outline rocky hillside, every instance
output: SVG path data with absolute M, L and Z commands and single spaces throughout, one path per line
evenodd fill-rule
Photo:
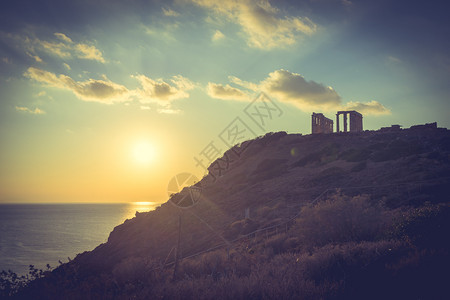
M 431 126 L 416 126 L 409 129 L 394 128 L 377 131 L 309 135 L 274 133 L 234 146 L 209 167 L 210 174 L 194 185 L 201 192 L 197 204 L 187 209 L 178 208 L 168 201 L 154 211 L 142 213 L 115 228 L 106 243 L 89 252 L 82 253 L 69 263 L 59 267 L 36 285 L 39 291 L 47 290 L 53 296 L 70 292 L 77 297 L 77 292 L 91 293 L 92 298 L 121 295 L 125 300 L 132 293 L 138 298 L 213 298 L 221 295 L 226 298 L 349 298 L 347 293 L 356 293 L 367 299 L 366 290 L 382 291 L 377 286 L 363 287 L 375 278 L 386 278 L 385 286 L 395 284 L 401 293 L 403 284 L 423 280 L 421 276 L 439 271 L 421 269 L 422 259 L 445 266 L 448 261 L 448 246 L 445 237 L 450 231 L 447 215 L 450 191 L 450 130 Z M 179 218 L 181 222 L 180 246 L 183 263 L 178 271 L 173 273 L 174 249 L 177 245 Z M 413 279 L 398 275 L 415 269 L 419 275 Z M 173 201 L 189 193 L 188 187 L 172 197 Z M 215 248 L 217 252 L 207 252 L 190 260 L 185 258 Z M 276 272 L 293 273 L 289 280 Z M 261 283 L 271 279 L 276 289 Z M 427 293 L 430 287 L 426 286 L 420 291 L 412 291 Z M 237 294 L 226 294 L 237 289 Z M 436 297 L 441 289 L 435 288 Z
M 370 194 L 373 201 L 382 201 L 387 206 L 393 208 L 405 205 L 420 205 L 427 201 L 434 203 L 447 200 L 449 195 L 450 161 L 450 133 L 447 129 L 420 128 L 389 131 L 368 131 L 360 133 L 319 134 L 315 135 L 287 134 L 283 132 L 271 133 L 228 150 L 222 159 L 230 162 L 228 166 L 222 164 L 221 176 L 206 176 L 196 185 L 202 188 L 201 200 L 195 206 L 187 210 L 181 210 L 167 202 L 153 212 L 139 214 L 134 218 L 115 228 L 107 242 L 91 252 L 85 253 L 76 258 L 77 263 L 90 269 L 109 270 L 128 257 L 145 257 L 164 260 L 172 248 L 176 245 L 177 235 L 178 215 L 182 214 L 182 250 L 184 257 L 223 243 L 220 235 L 231 241 L 240 235 L 284 221 L 296 215 L 302 206 L 311 202 L 325 191 L 329 195 L 338 189 L 347 195 Z M 244 212 L 248 207 L 252 224 L 238 223 L 244 219 Z M 210 167 L 211 173 L 217 174 L 214 162 Z

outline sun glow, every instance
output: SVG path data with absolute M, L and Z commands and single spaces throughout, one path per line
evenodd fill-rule
M 154 145 L 148 141 L 141 141 L 134 145 L 133 152 L 133 156 L 136 162 L 143 165 L 147 165 L 154 161 L 156 158 L 156 149 Z

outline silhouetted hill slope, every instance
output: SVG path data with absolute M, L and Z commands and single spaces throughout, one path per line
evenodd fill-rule
M 231 239 L 245 232 L 231 232 L 231 225 L 243 219 L 245 209 L 250 207 L 250 215 L 254 223 L 246 232 L 263 227 L 276 221 L 280 222 L 295 215 L 302 205 L 309 203 L 326 190 L 340 189 L 348 195 L 371 194 L 373 202 L 381 200 L 388 206 L 393 208 L 403 205 L 419 205 L 427 201 L 434 203 L 448 200 L 450 168 L 450 132 L 445 129 L 408 129 L 395 132 L 379 132 L 345 133 L 325 135 L 302 135 L 280 132 L 266 135 L 238 146 L 245 149 L 239 158 L 231 148 L 225 153 L 232 161 L 222 175 L 214 180 L 210 174 L 197 184 L 202 187 L 202 197 L 197 205 L 182 213 L 182 233 L 183 257 L 224 242 L 198 218 L 203 220 L 218 232 Z M 116 264 L 130 256 L 147 257 L 164 260 L 176 242 L 179 209 L 166 202 L 155 211 L 141 214 L 114 229 L 107 242 L 90 252 L 80 255 L 75 261 L 82 267 L 112 270 Z
M 151 212 L 140 213 L 115 228 L 106 242 L 92 251 L 80 254 L 72 261 L 57 268 L 45 278 L 32 284 L 23 295 L 40 293 L 43 299 L 59 297 L 74 299 L 82 295 L 92 298 L 181 298 L 185 299 L 238 298 L 252 299 L 275 298 L 315 299 L 319 298 L 340 299 L 394 299 L 414 297 L 440 299 L 446 286 L 440 273 L 450 266 L 448 238 L 450 231 L 450 130 L 423 126 L 409 129 L 309 135 L 274 133 L 235 146 L 209 167 L 210 173 L 195 185 L 202 190 L 198 203 L 189 209 L 181 209 L 168 202 Z M 179 215 L 181 219 L 181 256 L 185 258 L 217 246 L 218 250 L 183 260 L 179 271 L 172 277 L 174 248 L 177 244 Z M 186 188 L 173 199 L 189 192 Z M 250 218 L 244 218 L 247 209 Z M 222 168 L 218 174 L 218 163 Z

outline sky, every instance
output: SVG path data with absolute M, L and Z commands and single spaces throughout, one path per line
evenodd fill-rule
M 168 184 L 175 175 L 186 172 L 201 178 L 206 172 L 204 168 L 232 145 L 268 132 L 311 133 L 311 112 L 321 112 L 333 120 L 337 110 L 357 110 L 364 115 L 364 129 L 372 130 L 398 123 L 406 128 L 412 125 L 437 122 L 439 127 L 449 127 L 450 65 L 450 23 L 444 1 L 332 0 L 267 1 L 186 0 L 164 1 L 73 0 L 69 1 L 43 0 L 17 0 L 2 3 L 0 18 L 0 202 L 129 202 L 144 201 L 165 202 L 168 197 Z

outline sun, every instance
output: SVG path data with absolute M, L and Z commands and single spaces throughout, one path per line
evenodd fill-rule
M 151 142 L 147 141 L 139 141 L 134 145 L 133 150 L 133 156 L 136 162 L 142 165 L 147 165 L 154 161 L 156 157 L 156 149 L 154 145 Z

